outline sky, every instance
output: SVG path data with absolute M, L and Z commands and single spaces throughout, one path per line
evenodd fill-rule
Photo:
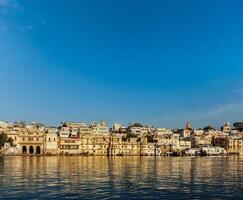
M 208 125 L 218 127 L 228 122 L 243 121 L 243 1 L 209 0 L 131 0 L 43 0 L 39 1 L 27 0 L 0 0 L 0 120 L 11 121 L 21 120 L 42 122 L 48 125 L 56 125 L 62 121 L 81 121 L 86 122 L 106 120 L 110 126 L 115 122 L 119 122 L 125 125 L 129 123 L 138 122 L 160 127 L 182 128 L 188 120 L 194 128 L 199 128 Z

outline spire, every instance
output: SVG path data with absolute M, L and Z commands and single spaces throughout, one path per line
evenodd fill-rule
M 105 120 L 101 120 L 100 124 L 102 127 L 106 127 L 107 126 Z
M 186 123 L 185 130 L 192 130 L 192 127 L 189 121 Z

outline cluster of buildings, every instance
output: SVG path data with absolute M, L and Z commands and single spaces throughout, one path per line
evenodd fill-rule
M 68 122 L 62 123 L 57 127 L 46 127 L 42 124 L 34 123 L 29 124 L 22 122 L 9 123 L 0 121 L 0 134 L 5 134 L 12 140 L 12 144 L 6 143 L 1 149 L 1 153 L 7 155 L 94 155 L 117 156 L 143 156 L 188 155 L 219 155 L 232 154 L 243 155 L 243 129 L 239 128 L 232 128 L 230 123 L 226 123 L 219 131 L 209 126 L 202 129 L 193 129 L 189 121 L 183 129 L 177 129 L 157 128 L 150 126 L 145 126 L 138 123 L 130 124 L 126 127 L 119 124 L 115 124 L 110 129 L 105 122 L 87 124 L 79 122 Z

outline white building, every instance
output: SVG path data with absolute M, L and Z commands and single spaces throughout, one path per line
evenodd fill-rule
M 204 152 L 209 156 L 218 155 L 222 155 L 226 153 L 225 149 L 220 147 L 206 146 L 208 147 L 203 147 L 201 148 L 203 152 Z
M 110 133 L 110 129 L 109 128 L 106 124 L 104 120 L 103 120 L 99 123 L 92 123 L 90 126 L 91 130 L 93 134 L 99 134 L 97 135 L 101 134 L 105 135 Z

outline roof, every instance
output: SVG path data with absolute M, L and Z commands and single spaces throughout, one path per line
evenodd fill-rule
M 191 126 L 190 122 L 187 122 L 185 128 L 187 130 L 192 130 L 192 126 Z
M 142 127 L 144 126 L 139 123 L 136 123 L 130 126 L 131 127 Z

